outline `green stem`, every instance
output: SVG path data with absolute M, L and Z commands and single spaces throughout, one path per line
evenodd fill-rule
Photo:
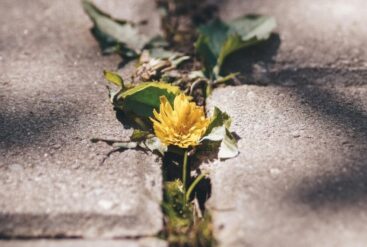
M 185 150 L 184 155 L 183 163 L 182 178 L 183 187 L 184 195 L 186 195 L 187 178 L 187 172 L 188 150 Z M 184 197 L 184 203 L 186 203 L 186 197 Z
M 199 175 L 190 186 L 188 190 L 187 191 L 186 195 L 185 193 L 186 201 L 188 201 L 189 200 L 192 192 L 200 181 L 208 174 L 206 173 L 202 173 L 204 174 Z

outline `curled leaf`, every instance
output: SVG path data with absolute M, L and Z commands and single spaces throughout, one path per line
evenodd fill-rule
M 208 134 L 201 139 L 201 141 L 205 140 L 216 141 L 221 141 L 223 140 L 225 135 L 226 135 L 226 127 L 224 126 L 213 127 L 212 129 Z
M 211 123 L 210 123 L 204 136 L 205 136 L 212 132 L 212 131 L 215 127 L 219 127 L 223 126 L 229 129 L 232 121 L 230 117 L 227 113 L 221 111 L 219 108 L 215 107 L 214 107 L 212 119 Z
M 208 127 L 206 132 L 200 142 L 209 141 L 207 148 L 215 147 L 210 142 L 219 142 L 219 147 L 218 158 L 223 159 L 231 158 L 237 156 L 239 152 L 237 145 L 237 141 L 229 130 L 231 123 L 231 118 L 226 113 L 221 111 L 220 109 L 215 107 L 211 122 Z
M 221 68 L 226 58 L 231 54 L 239 50 L 256 44 L 269 38 L 271 33 L 276 26 L 275 18 L 257 15 L 247 15 L 227 23 L 217 20 L 204 26 L 199 29 L 199 37 L 195 44 L 196 50 L 204 64 L 204 72 L 208 78 L 215 79 L 221 75 Z
M 123 20 L 118 20 L 105 13 L 99 9 L 92 3 L 88 0 L 83 0 L 82 3 L 84 10 L 88 15 L 95 25 L 92 29 L 92 33 L 98 41 L 104 53 L 117 52 L 124 56 L 129 57 L 135 57 L 149 41 L 149 38 L 144 35 L 140 33 L 136 25 L 131 22 Z
M 233 158 L 233 157 L 237 156 L 239 152 L 238 150 L 237 141 L 228 129 L 224 129 L 226 130 L 226 132 L 223 139 L 222 140 L 220 145 L 218 154 L 218 158 L 223 159 Z

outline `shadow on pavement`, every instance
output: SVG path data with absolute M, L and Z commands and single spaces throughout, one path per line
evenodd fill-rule
M 319 87 L 296 87 L 295 92 L 307 102 L 309 106 L 321 112 L 326 120 L 342 127 L 346 132 L 351 133 L 350 143 L 344 143 L 350 146 L 349 157 L 345 158 L 351 162 L 339 165 L 332 171 L 330 175 L 317 177 L 302 182 L 296 190 L 299 201 L 310 205 L 315 208 L 319 208 L 325 206 L 332 206 L 330 207 L 353 205 L 354 203 L 367 200 L 367 113 L 351 102 L 345 102 L 339 97 L 325 88 Z
M 126 229 L 136 227 L 143 223 L 136 216 L 126 215 L 108 215 L 101 213 L 62 213 L 51 215 L 44 213 L 40 214 L 30 213 L 23 213 L 13 214 L 0 213 L 0 239 L 19 239 L 48 238 L 81 238 L 86 234 L 98 230 L 100 235 L 103 231 L 107 232 L 115 230 L 117 231 L 121 229 L 122 224 L 125 225 Z M 102 232 L 101 226 L 105 226 Z
M 273 33 L 268 40 L 251 47 L 243 49 L 229 56 L 225 62 L 223 68 L 223 74 L 226 74 L 239 72 L 241 73 L 239 77 L 241 83 L 252 84 L 258 82 L 263 83 L 267 83 L 263 79 L 263 74 L 268 72 L 270 68 L 275 62 L 274 58 L 277 53 L 279 48 L 281 44 L 281 40 L 279 34 Z
M 281 42 L 279 35 L 273 35 L 270 40 L 250 49 L 245 49 L 238 53 L 233 55 L 226 61 L 225 72 L 241 72 L 240 79 L 240 84 L 248 84 L 282 86 L 290 87 L 307 105 L 320 113 L 326 121 L 342 128 L 350 137 L 350 142 L 345 145 L 351 145 L 349 155 L 345 160 L 350 160 L 350 163 L 338 164 L 328 176 L 305 178 L 293 191 L 297 201 L 307 204 L 315 208 L 353 205 L 351 204 L 367 200 L 367 112 L 357 105 L 355 100 L 349 100 L 346 96 L 342 98 L 331 89 L 336 87 L 361 86 L 366 86 L 367 69 L 333 68 L 299 68 L 273 69 L 276 65 L 274 59 Z
M 59 129 L 71 128 L 78 118 L 77 110 L 68 107 L 60 109 L 38 109 L 34 111 L 21 111 L 9 112 L 3 109 L 0 109 L 0 149 L 6 150 L 11 149 L 15 146 L 21 147 L 25 147 L 39 143 L 43 145 L 49 145 L 55 131 Z

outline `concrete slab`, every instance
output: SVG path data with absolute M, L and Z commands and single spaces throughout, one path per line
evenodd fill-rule
M 3 247 L 122 247 L 120 246 L 127 247 L 165 247 L 168 245 L 164 241 L 156 239 L 150 238 L 143 238 L 145 239 L 133 240 L 29 240 L 25 241 L 19 240 L 4 241 L 0 241 L 0 245 Z
M 233 117 L 233 130 L 241 137 L 239 141 L 240 155 L 233 159 L 213 164 L 212 179 L 212 195 L 209 206 L 212 210 L 216 236 L 222 246 L 295 246 L 299 247 L 314 246 L 364 246 L 367 241 L 366 233 L 367 209 L 367 87 L 320 87 L 314 86 L 286 87 L 270 86 L 266 87 L 250 86 L 239 86 L 215 90 L 208 102 L 210 107 L 217 105 Z
M 210 0 L 219 5 L 221 16 L 225 19 L 230 19 L 251 13 L 256 13 L 274 16 L 278 23 L 277 34 L 272 37 L 270 41 L 256 47 L 244 51 L 227 59 L 227 69 L 231 71 L 239 71 L 244 74 L 243 81 L 248 82 L 255 82 L 292 85 L 298 84 L 316 84 L 321 85 L 330 84 L 357 85 L 363 83 L 366 76 L 367 62 L 367 49 L 365 45 L 367 41 L 367 32 L 365 32 L 365 26 L 367 15 L 367 2 L 363 0 L 352 0 L 348 1 L 340 0 L 274 0 L 234 0 L 224 1 Z
M 6 0 L 0 2 L 0 72 L 0 234 L 2 238 L 29 237 L 87 237 L 96 238 L 152 236 L 162 229 L 162 216 L 160 208 L 161 193 L 161 178 L 160 161 L 154 156 L 136 151 L 130 151 L 113 155 L 101 166 L 101 162 L 111 148 L 103 144 L 92 144 L 89 139 L 95 137 L 119 139 L 127 138 L 131 131 L 123 128 L 116 118 L 108 99 L 102 76 L 103 69 L 116 69 L 120 60 L 118 56 L 102 57 L 96 42 L 89 32 L 91 23 L 83 11 L 79 1 L 31 1 Z

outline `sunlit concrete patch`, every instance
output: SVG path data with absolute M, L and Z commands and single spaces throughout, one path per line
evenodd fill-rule
M 229 113 L 233 119 L 233 129 L 240 137 L 239 143 L 240 155 L 233 159 L 214 163 L 211 177 L 212 185 L 212 196 L 208 207 L 212 209 L 216 236 L 222 246 L 275 246 L 320 246 L 362 246 L 366 241 L 367 180 L 367 86 L 353 87 L 329 88 L 313 86 L 293 87 L 276 87 L 241 86 L 217 89 L 209 99 L 208 107 L 218 106 Z
M 120 246 L 129 247 L 165 247 L 168 245 L 164 241 L 152 238 L 142 238 L 144 239 L 130 240 L 28 240 L 26 241 L 18 240 L 0 241 L 0 245 L 3 247 L 72 247 L 70 246 L 77 247 L 122 247 Z
M 21 159 L 16 163 L 4 162 L 1 170 L 0 181 L 1 186 L 0 193 L 2 199 L 0 203 L 0 236 L 9 238 L 16 237 L 55 237 L 59 236 L 72 237 L 102 237 L 106 238 L 117 237 L 152 236 L 159 232 L 162 226 L 162 215 L 160 210 L 161 192 L 160 164 L 155 158 L 136 151 L 113 154 L 102 166 L 94 165 L 93 159 L 86 158 L 78 163 L 61 164 L 56 161 L 50 164 L 48 160 L 38 160 L 36 164 L 29 160 Z
M 91 143 L 90 139 L 94 137 L 126 140 L 132 131 L 124 128 L 117 119 L 109 101 L 103 78 L 103 69 L 116 70 L 121 58 L 117 56 L 102 57 L 97 43 L 89 32 L 92 23 L 83 12 L 80 1 L 47 1 L 41 0 L 29 2 L 6 0 L 0 3 L 1 38 L 0 45 L 0 155 L 0 238 L 24 238 L 65 237 L 104 238 L 154 236 L 163 228 L 160 206 L 162 197 L 160 160 L 156 156 L 132 150 L 121 153 L 115 153 L 102 163 L 111 147 L 103 143 Z

